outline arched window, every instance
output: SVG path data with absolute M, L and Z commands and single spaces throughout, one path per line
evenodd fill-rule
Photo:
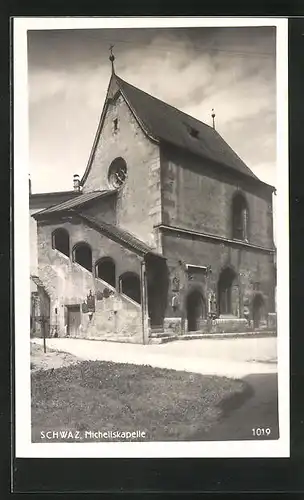
M 134 273 L 128 272 L 120 276 L 120 281 L 119 279 L 120 287 L 120 292 L 126 295 L 135 301 L 139 303 L 141 303 L 140 283 L 140 279 L 138 275 Z
M 73 250 L 73 261 L 77 263 L 89 271 L 92 271 L 92 251 L 90 245 L 84 242 L 81 242 L 76 244 Z
M 113 287 L 115 287 L 116 281 L 115 268 L 115 264 L 113 260 L 109 257 L 105 257 L 97 261 L 95 268 L 96 277 L 101 279 L 109 284 Z
M 69 234 L 67 230 L 62 228 L 57 228 L 59 229 L 54 230 L 52 234 L 52 248 L 56 249 L 65 255 L 69 257 L 70 253 Z
M 233 314 L 233 307 L 235 300 L 238 300 L 238 297 L 233 297 L 233 288 L 236 283 L 236 273 L 230 268 L 225 268 L 221 273 L 219 278 L 218 287 L 218 297 L 219 315 L 228 315 Z
M 111 187 L 113 188 L 117 188 L 121 187 L 124 183 L 126 179 L 127 175 L 127 167 L 126 163 L 124 159 L 120 157 L 114 159 L 111 164 L 108 171 L 108 181 Z
M 245 198 L 242 194 L 238 194 L 233 198 L 232 207 L 232 219 L 233 231 L 232 237 L 235 239 L 244 240 L 248 240 L 248 207 Z

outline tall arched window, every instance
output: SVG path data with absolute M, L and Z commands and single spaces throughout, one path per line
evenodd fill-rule
M 247 203 L 245 198 L 242 194 L 238 194 L 233 198 L 232 207 L 232 224 L 233 228 L 232 237 L 235 239 L 244 240 L 248 240 L 248 216 L 249 216 Z
M 120 288 L 120 292 L 126 295 L 135 301 L 141 303 L 140 279 L 136 273 L 127 272 L 120 276 L 119 282 Z
M 113 287 L 115 287 L 116 283 L 115 264 L 113 260 L 109 257 L 105 257 L 97 261 L 95 268 L 96 277 L 101 279 L 109 284 Z
M 236 282 L 236 273 L 232 269 L 228 267 L 223 270 L 220 275 L 218 283 L 218 299 L 219 315 L 228 315 L 233 314 L 233 287 Z
M 67 230 L 63 228 L 59 228 L 55 230 L 54 230 L 52 234 L 52 248 L 56 249 L 65 255 L 69 257 L 70 253 L 69 234 Z
M 84 242 L 81 242 L 76 244 L 73 250 L 73 261 L 76 262 L 83 267 L 89 271 L 92 271 L 92 251 L 90 245 Z

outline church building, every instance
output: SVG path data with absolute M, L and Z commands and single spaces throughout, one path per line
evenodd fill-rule
M 47 298 L 47 318 L 49 331 L 60 337 L 74 337 L 124 342 L 147 343 L 209 333 L 258 331 L 275 328 L 275 249 L 273 239 L 273 220 L 272 199 L 274 188 L 258 179 L 223 139 L 215 129 L 167 104 L 124 81 L 115 73 L 112 60 L 112 72 L 104 105 L 87 166 L 82 178 L 74 177 L 74 192 L 68 192 L 61 202 L 42 201 L 47 205 L 32 214 L 37 241 L 37 269 L 31 278 Z M 36 195 L 30 195 L 30 207 L 34 200 Z

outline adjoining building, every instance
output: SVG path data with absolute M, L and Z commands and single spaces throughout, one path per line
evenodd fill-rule
M 34 336 L 41 336 L 44 321 L 48 331 L 56 329 L 56 324 L 52 328 L 50 324 L 50 299 L 38 275 L 38 256 L 37 233 L 37 223 L 33 216 L 36 213 L 51 206 L 55 205 L 79 195 L 78 190 L 56 192 L 38 193 L 32 194 L 31 181 L 29 178 L 30 216 L 29 224 L 30 232 L 30 278 L 31 308 L 30 314 L 31 334 Z
M 103 109 L 87 167 L 81 180 L 74 178 L 74 190 L 57 202 L 55 194 L 46 194 L 40 210 L 32 215 L 36 222 L 32 227 L 37 236 L 38 270 L 31 274 L 39 278 L 39 284 L 49 299 L 49 325 L 55 325 L 56 335 L 128 342 L 148 342 L 157 337 L 183 335 L 193 332 L 243 332 L 249 329 L 273 328 L 275 308 L 275 249 L 273 241 L 273 220 L 272 197 L 274 188 L 258 179 L 213 127 L 207 125 L 131 85 L 116 75 L 113 68 Z M 30 207 L 34 201 L 40 195 L 30 195 Z

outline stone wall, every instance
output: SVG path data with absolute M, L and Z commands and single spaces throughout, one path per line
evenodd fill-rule
M 114 291 L 109 297 L 105 297 L 101 300 L 96 300 L 96 311 L 91 320 L 88 321 L 85 334 L 85 338 L 100 340 L 107 340 L 123 342 L 139 343 L 143 343 L 142 317 L 141 306 L 127 297 Z M 108 287 L 106 283 L 102 284 L 99 279 L 98 288 Z
M 191 289 L 199 286 L 202 294 L 207 300 L 209 291 L 213 291 L 217 297 L 219 275 L 225 267 L 231 267 L 236 273 L 238 277 L 238 284 L 240 291 L 240 314 L 242 318 L 243 304 L 246 299 L 251 303 L 255 293 L 261 293 L 265 301 L 266 314 L 275 310 L 274 297 L 274 288 L 275 270 L 273 261 L 274 257 L 272 253 L 266 252 L 236 244 L 213 242 L 192 235 L 168 231 L 164 231 L 162 236 L 164 251 L 168 265 L 171 278 L 171 285 L 169 289 L 168 304 L 166 317 L 178 317 L 185 312 L 185 302 L 187 294 Z M 200 283 L 195 280 L 188 281 L 184 264 L 190 264 L 198 266 L 211 266 L 211 273 L 201 277 Z M 174 292 L 172 283 L 173 277 L 178 277 L 180 284 L 180 289 L 178 293 Z M 172 307 L 172 301 L 174 294 L 178 296 L 179 308 L 174 311 Z
M 29 220 L 30 244 L 30 274 L 37 275 L 38 271 L 38 259 L 37 238 L 37 224 L 36 220 L 32 217 L 32 214 L 38 211 L 40 211 L 36 209 L 32 209 L 31 211 L 30 209 Z
M 112 330 L 112 340 L 128 339 L 128 341 L 139 342 L 141 338 L 141 307 L 129 299 L 117 293 L 119 276 L 125 272 L 130 271 L 140 275 L 140 257 L 86 225 L 76 218 L 72 221 L 54 221 L 50 223 L 38 223 L 39 276 L 51 298 L 51 324 L 58 323 L 60 337 L 66 335 L 66 312 L 65 307 L 69 305 L 81 305 L 85 302 L 90 291 L 95 295 L 106 287 L 112 291 L 114 295 L 106 299 L 95 301 L 96 311 L 90 321 L 88 313 L 81 313 L 81 327 L 79 336 L 89 338 L 103 338 L 110 339 Z M 116 267 L 116 287 L 114 288 L 94 276 L 94 263 L 103 256 L 109 256 L 114 260 Z M 78 264 L 72 261 L 72 248 L 79 241 L 87 242 L 92 247 L 93 272 L 88 271 Z M 70 257 L 64 255 L 57 250 L 52 248 L 52 231 L 58 227 L 62 227 L 68 230 L 70 237 Z M 113 305 L 115 301 L 117 313 L 114 313 Z M 57 316 L 54 310 L 57 309 Z
M 161 149 L 163 223 L 169 225 L 191 229 L 227 238 L 232 238 L 232 200 L 237 190 L 241 190 L 247 201 L 249 212 L 249 239 L 250 243 L 268 248 L 273 248 L 273 225 L 272 192 L 266 185 L 253 183 L 249 180 L 228 169 L 182 152 L 167 148 Z
M 111 101 L 106 111 L 103 123 L 97 135 L 96 149 L 92 161 L 91 167 L 83 187 L 83 192 L 88 192 L 94 190 L 102 190 L 111 188 L 108 181 L 108 169 L 114 159 L 121 156 L 127 163 L 127 180 L 117 195 L 116 215 L 117 225 L 129 231 L 154 248 L 159 248 L 159 243 L 154 226 L 161 222 L 160 164 L 158 145 L 152 142 L 144 133 L 123 98 L 120 94 L 115 100 Z M 115 133 L 113 123 L 114 119 L 118 119 L 118 128 Z
M 29 199 L 29 220 L 30 242 L 30 273 L 36 275 L 38 271 L 38 263 L 37 240 L 37 224 L 36 220 L 32 216 L 32 215 L 46 208 L 63 202 L 69 199 L 77 197 L 80 193 L 75 192 L 71 191 L 64 191 L 62 192 L 44 193 L 40 193 L 30 194 Z
M 91 202 L 85 204 L 78 209 L 85 215 L 92 217 L 98 221 L 105 222 L 116 225 L 116 206 L 117 200 L 116 193 L 114 193 L 109 195 L 103 196 L 100 198 Z

